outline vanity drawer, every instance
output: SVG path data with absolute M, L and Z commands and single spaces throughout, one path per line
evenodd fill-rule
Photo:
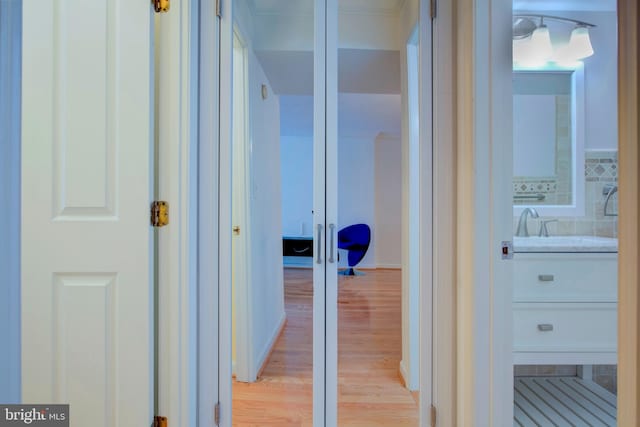
M 513 303 L 513 314 L 514 352 L 615 352 L 617 340 L 617 304 L 613 303 Z
M 617 302 L 617 254 L 517 254 L 514 258 L 514 277 L 513 302 Z

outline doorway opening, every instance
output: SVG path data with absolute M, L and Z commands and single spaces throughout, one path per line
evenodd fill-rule
M 617 425 L 618 216 L 617 93 L 617 38 L 617 13 L 615 1 L 597 9 L 578 2 L 551 2 L 542 9 L 535 2 L 513 1 L 513 226 L 514 240 L 513 329 L 514 425 Z M 530 24 L 543 20 L 551 37 L 549 57 L 534 57 L 527 50 L 527 33 L 538 30 Z M 591 50 L 577 50 L 575 42 L 580 34 Z
M 361 20 L 357 34 L 337 32 L 337 84 L 337 163 L 322 165 L 323 173 L 337 176 L 338 222 L 319 233 L 314 216 L 314 176 L 319 168 L 316 148 L 317 101 L 314 97 L 314 2 L 304 2 L 295 8 L 237 0 L 233 13 L 233 67 L 230 165 L 229 183 L 222 174 L 221 189 L 229 186 L 232 203 L 232 226 L 225 230 L 231 243 L 232 322 L 222 314 L 220 327 L 232 334 L 232 425 L 289 421 L 312 423 L 314 391 L 314 293 L 318 289 L 312 268 L 320 259 L 335 260 L 342 272 L 352 267 L 363 275 L 341 276 L 337 287 L 338 351 L 337 390 L 327 386 L 327 396 L 334 392 L 341 426 L 367 419 L 383 424 L 419 425 L 420 307 L 420 223 L 421 174 L 419 98 L 420 61 L 416 16 L 402 9 L 402 3 L 387 1 L 383 13 L 374 4 L 354 11 L 348 2 L 338 2 L 340 29 Z M 340 245 L 348 226 L 366 224 L 372 235 L 356 265 L 349 265 L 351 248 Z M 380 23 L 386 30 L 375 36 Z M 285 20 L 296 25 L 279 25 Z M 219 377 L 226 378 L 223 366 Z

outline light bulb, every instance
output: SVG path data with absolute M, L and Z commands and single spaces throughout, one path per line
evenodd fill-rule
M 590 42 L 589 31 L 587 27 L 583 25 L 579 25 L 572 31 L 567 51 L 567 55 L 574 60 L 582 59 L 593 55 L 594 51 Z
M 549 31 L 547 25 L 541 24 L 533 33 L 530 42 L 530 53 L 533 61 L 546 61 L 551 58 L 553 51 Z

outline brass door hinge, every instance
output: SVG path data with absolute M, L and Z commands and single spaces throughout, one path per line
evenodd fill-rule
M 168 424 L 167 417 L 159 416 L 155 416 L 154 419 L 153 427 L 168 427 Z
M 223 0 L 216 0 L 215 6 L 216 16 L 216 17 L 220 18 L 222 17 L 221 10 L 221 1 Z
M 431 427 L 436 427 L 436 410 L 435 406 L 431 405 L 430 410 L 430 415 L 431 421 L 430 423 Z
M 155 12 L 159 13 L 168 11 L 170 7 L 170 0 L 151 0 L 152 5 L 153 4 Z
M 164 201 L 154 201 L 151 205 L 151 214 L 150 212 L 151 225 L 155 227 L 162 227 L 168 224 L 169 222 L 168 203 Z
M 431 0 L 430 3 L 430 16 L 431 20 L 434 20 L 436 18 L 437 14 L 437 9 L 436 0 Z

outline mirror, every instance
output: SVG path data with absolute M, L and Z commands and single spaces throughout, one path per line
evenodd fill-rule
M 524 207 L 534 206 L 542 215 L 575 216 L 584 215 L 584 144 L 583 115 L 584 111 L 582 69 L 546 69 L 542 70 L 513 70 L 513 178 L 514 212 L 517 216 Z

